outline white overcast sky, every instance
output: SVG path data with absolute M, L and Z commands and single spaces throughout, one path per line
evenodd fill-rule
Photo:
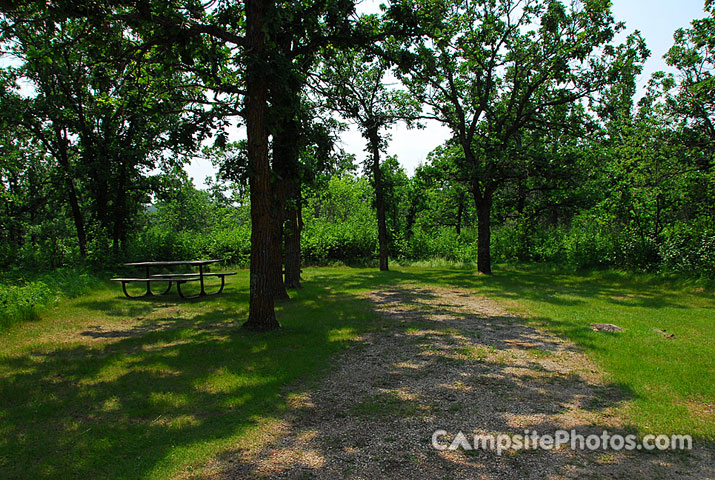
M 662 57 L 672 45 L 673 34 L 676 29 L 689 26 L 693 19 L 704 17 L 704 0 L 613 0 L 613 11 L 616 21 L 626 21 L 627 31 L 639 30 L 644 37 L 651 54 L 645 65 L 644 71 L 639 80 L 641 87 L 645 85 L 653 72 L 661 70 L 670 71 Z M 409 175 L 413 173 L 416 167 L 425 161 L 427 154 L 449 137 L 449 130 L 436 122 L 428 122 L 425 129 L 415 130 L 408 130 L 401 123 L 391 130 L 392 139 L 387 149 L 387 154 L 396 156 Z M 347 152 L 355 154 L 358 161 L 363 160 L 366 155 L 364 151 L 365 143 L 356 129 L 352 128 L 341 137 L 343 147 Z M 185 168 L 198 187 L 203 187 L 205 177 L 214 175 L 214 169 L 209 161 L 197 159 Z M 359 12 L 377 12 L 380 4 L 386 0 L 364 0 L 359 7 Z M 241 134 L 236 130 L 237 137 Z

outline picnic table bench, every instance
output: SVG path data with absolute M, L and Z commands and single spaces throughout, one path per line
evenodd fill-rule
M 165 295 L 169 293 L 173 284 L 176 284 L 178 294 L 183 298 L 189 299 L 220 294 L 224 290 L 226 276 L 234 275 L 238 272 L 205 272 L 204 267 L 223 260 L 213 259 L 209 260 L 160 261 L 135 262 L 125 263 L 123 266 L 144 267 L 145 271 L 144 277 L 122 277 L 109 280 L 122 283 L 122 289 L 126 297 L 131 298 L 138 298 L 156 295 L 151 288 L 151 283 L 167 282 L 168 284 L 165 290 L 157 295 Z M 153 267 L 174 267 L 177 266 L 198 266 L 200 272 L 188 273 L 165 273 L 151 274 L 149 270 Z M 219 277 L 221 282 L 218 292 L 209 293 L 205 292 L 204 277 Z M 181 289 L 181 285 L 195 281 L 200 281 L 200 293 L 188 296 L 183 293 Z M 146 292 L 141 295 L 129 295 L 126 286 L 130 283 L 146 283 Z

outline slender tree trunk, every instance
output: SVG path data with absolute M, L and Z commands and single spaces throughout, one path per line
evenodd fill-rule
M 479 186 L 474 186 L 473 193 L 477 214 L 478 233 L 477 244 L 477 271 L 484 274 L 491 274 L 490 238 L 491 236 L 491 218 L 492 192 L 487 188 L 484 192 L 480 192 Z
M 301 194 L 299 181 L 297 177 L 293 177 L 288 180 L 287 190 L 286 219 L 285 246 L 285 284 L 287 288 L 294 289 L 302 288 L 300 281 L 301 259 L 301 248 L 300 244 L 302 227 L 301 208 Z
M 269 252 L 270 258 L 270 279 L 271 289 L 275 300 L 290 300 L 283 281 L 283 223 L 285 215 L 285 196 L 286 182 L 284 178 L 275 178 L 271 186 L 271 221 L 270 244 Z M 274 136 L 274 159 L 276 145 Z
M 524 213 L 526 205 L 526 189 L 523 178 L 519 178 L 517 185 L 517 201 L 516 210 L 519 215 L 520 231 L 519 248 L 517 252 L 517 257 L 519 261 L 526 261 L 528 257 L 528 235 L 530 219 L 525 216 Z
M 250 191 L 252 230 L 251 237 L 249 316 L 243 327 L 250 330 L 265 331 L 281 327 L 275 316 L 273 292 L 271 290 L 270 272 L 271 264 L 270 250 L 271 244 L 271 215 L 270 166 L 268 156 L 268 136 L 266 123 L 268 111 L 266 77 L 264 62 L 266 55 L 266 34 L 264 30 L 266 12 L 270 2 L 263 0 L 245 0 L 246 26 L 246 47 L 248 59 L 246 74 L 246 86 L 247 94 L 245 98 L 249 166 L 252 172 L 249 179 Z
M 368 134 L 372 156 L 372 164 L 373 176 L 376 199 L 376 204 L 378 227 L 379 255 L 379 267 L 381 271 L 388 271 L 388 241 L 386 223 L 386 212 L 384 194 L 381 176 L 379 144 L 379 137 L 376 129 L 371 129 Z
M 93 197 L 93 202 L 95 219 L 102 228 L 102 242 L 107 240 L 106 235 L 111 235 L 113 223 L 109 206 L 109 198 L 111 186 L 108 177 L 110 174 L 107 167 L 108 161 L 104 151 L 95 148 L 85 154 L 88 155 L 94 155 L 94 161 L 85 160 L 84 162 L 90 164 L 90 177 L 89 182 Z
M 283 280 L 282 265 L 283 255 L 282 257 L 284 226 L 288 205 L 297 173 L 297 149 L 300 132 L 298 123 L 294 115 L 296 106 L 292 91 L 289 97 L 279 98 L 277 115 L 281 115 L 277 130 L 273 136 L 273 168 L 275 179 L 273 185 L 273 211 L 274 217 L 273 242 L 274 263 L 272 281 L 276 299 L 290 299 Z M 286 272 L 288 269 L 288 260 L 286 251 Z
M 526 191 L 523 179 L 519 178 L 517 186 L 517 202 L 516 209 L 519 214 L 523 214 L 526 204 Z
M 456 234 L 459 235 L 461 234 L 462 219 L 464 207 L 464 197 L 462 192 L 458 196 L 458 204 L 456 224 Z
M 68 174 L 64 174 L 68 197 L 68 202 L 69 202 L 77 235 L 79 249 L 81 258 L 85 259 L 87 255 L 87 242 L 84 221 L 79 205 L 79 203 L 73 181 Z
M 70 170 L 66 139 L 60 131 L 56 129 L 55 133 L 59 148 L 59 154 L 57 159 L 63 172 L 63 177 L 67 193 L 68 202 L 69 202 L 75 226 L 81 258 L 85 260 L 87 253 L 86 244 L 87 244 L 84 220 L 80 208 L 78 198 Z
M 127 172 L 127 168 L 124 160 L 120 160 L 119 175 L 118 181 L 116 187 L 116 192 L 115 196 L 113 222 L 114 222 L 112 235 L 113 245 L 113 251 L 115 259 L 119 258 L 125 235 L 126 225 L 127 221 L 126 216 L 126 199 L 128 183 Z
M 8 226 L 7 230 L 8 236 L 8 240 L 9 244 L 13 246 L 14 250 L 18 250 L 23 244 L 23 236 L 20 222 L 16 220 L 10 220 Z M 10 203 L 7 199 L 4 203 L 6 212 L 7 219 L 13 219 L 22 218 L 18 215 L 15 215 L 13 211 L 10 206 Z
M 408 211 L 406 217 L 406 229 L 405 227 L 407 238 L 411 238 L 413 234 L 413 229 L 417 212 L 417 197 L 413 197 L 410 199 Z

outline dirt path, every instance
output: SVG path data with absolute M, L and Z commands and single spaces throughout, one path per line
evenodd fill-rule
M 614 408 L 625 399 L 621 391 L 604 383 L 604 375 L 570 343 L 528 326 L 490 300 L 463 291 L 420 287 L 407 287 L 372 293 L 366 297 L 384 317 L 384 329 L 365 337 L 359 346 L 340 357 L 338 367 L 318 384 L 293 397 L 292 411 L 281 423 L 241 451 L 216 460 L 210 478 L 396 478 L 707 478 L 715 476 L 712 451 L 702 447 L 690 452 L 661 453 L 557 450 L 509 450 L 500 455 L 490 450 L 436 450 L 430 445 L 433 432 L 440 429 L 450 433 L 441 439 L 448 444 L 460 430 L 470 439 L 476 434 L 523 434 L 526 428 L 547 435 L 558 429 L 577 429 L 580 434 L 601 433 L 603 429 L 624 433 Z

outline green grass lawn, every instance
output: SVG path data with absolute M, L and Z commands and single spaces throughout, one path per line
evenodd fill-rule
M 502 267 L 491 276 L 475 276 L 472 272 L 460 271 L 421 270 L 414 272 L 416 281 L 446 285 L 458 285 L 499 300 L 515 311 L 524 313 L 531 323 L 574 341 L 582 348 L 607 372 L 609 381 L 620 386 L 630 399 L 622 408 L 621 414 L 639 433 L 690 433 L 700 438 L 715 440 L 715 296 L 710 292 L 696 292 L 694 288 L 678 288 L 677 280 L 615 272 L 594 272 L 590 274 L 567 274 L 547 269 Z M 625 328 L 621 333 L 594 332 L 590 327 L 591 323 L 611 323 Z M 414 273 L 409 269 L 403 275 L 410 276 Z
M 230 278 L 224 295 L 199 301 L 182 301 L 173 296 L 141 300 L 125 300 L 117 285 L 102 284 L 92 293 L 65 301 L 41 313 L 37 320 L 14 326 L 0 337 L 0 478 L 174 478 L 187 475 L 215 457 L 251 442 L 255 433 L 281 416 L 297 380 L 316 378 L 329 367 L 335 353 L 351 344 L 360 334 L 380 324 L 357 292 L 401 283 L 458 286 L 492 297 L 529 316 L 530 322 L 576 341 L 609 375 L 609 381 L 621 386 L 628 399 L 619 411 L 638 432 L 691 433 L 698 438 L 715 439 L 714 401 L 715 397 L 715 300 L 711 294 L 684 292 L 668 282 L 649 277 L 610 273 L 579 275 L 524 268 L 496 268 L 494 276 L 477 276 L 472 271 L 444 268 L 395 267 L 391 272 L 345 268 L 305 268 L 305 287 L 277 309 L 283 329 L 269 333 L 247 333 L 236 328 L 247 318 L 248 272 Z M 626 329 L 621 334 L 592 333 L 588 323 L 614 323 Z

